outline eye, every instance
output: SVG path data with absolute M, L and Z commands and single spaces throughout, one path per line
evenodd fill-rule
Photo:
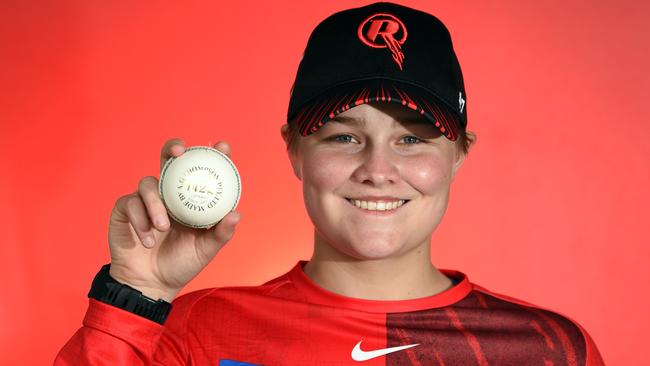
M 331 137 L 328 138 L 328 140 L 331 140 L 335 142 L 344 144 L 347 143 L 353 142 L 354 138 L 350 135 L 346 134 L 341 134 L 339 135 L 335 135 Z
M 342 144 L 355 143 L 356 141 L 354 137 L 348 134 L 338 134 L 327 138 L 327 140 Z M 402 137 L 402 139 L 406 145 L 412 145 L 419 144 L 424 142 L 424 140 L 418 137 L 411 135 Z
M 404 136 L 403 139 L 404 140 L 406 144 L 417 144 L 423 142 L 423 140 L 417 137 L 410 135 L 408 136 Z

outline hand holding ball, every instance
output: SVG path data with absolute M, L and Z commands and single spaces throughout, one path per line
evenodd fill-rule
M 164 204 L 172 218 L 178 222 L 189 227 L 198 228 L 208 228 L 215 225 L 229 212 L 235 209 L 239 201 L 241 190 L 241 182 L 239 174 L 234 164 L 226 155 L 211 147 L 203 146 L 188 147 L 181 156 L 169 158 L 162 169 L 159 184 L 159 192 Z

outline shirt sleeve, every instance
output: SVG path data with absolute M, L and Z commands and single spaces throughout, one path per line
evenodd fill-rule
M 185 344 L 186 322 L 193 306 L 208 290 L 200 290 L 179 297 L 172 302 L 173 307 L 164 325 L 155 322 L 127 311 L 91 298 L 81 328 L 77 330 L 59 352 L 54 361 L 54 366 L 83 365 L 154 365 L 177 366 L 189 364 L 189 353 Z

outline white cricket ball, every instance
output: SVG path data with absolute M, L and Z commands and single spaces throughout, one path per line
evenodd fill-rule
M 195 146 L 186 149 L 182 155 L 169 158 L 162 169 L 159 184 L 159 192 L 163 202 L 171 217 L 178 222 L 184 225 L 195 228 L 208 228 L 215 225 L 229 212 L 235 209 L 239 201 L 241 190 L 241 182 L 239 174 L 235 166 L 228 156 L 211 147 L 205 146 Z

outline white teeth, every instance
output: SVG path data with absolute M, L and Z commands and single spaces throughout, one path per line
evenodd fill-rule
M 357 207 L 368 210 L 381 211 L 396 209 L 401 206 L 405 203 L 405 200 L 402 200 L 390 202 L 382 202 L 368 201 L 352 200 L 348 200 Z

